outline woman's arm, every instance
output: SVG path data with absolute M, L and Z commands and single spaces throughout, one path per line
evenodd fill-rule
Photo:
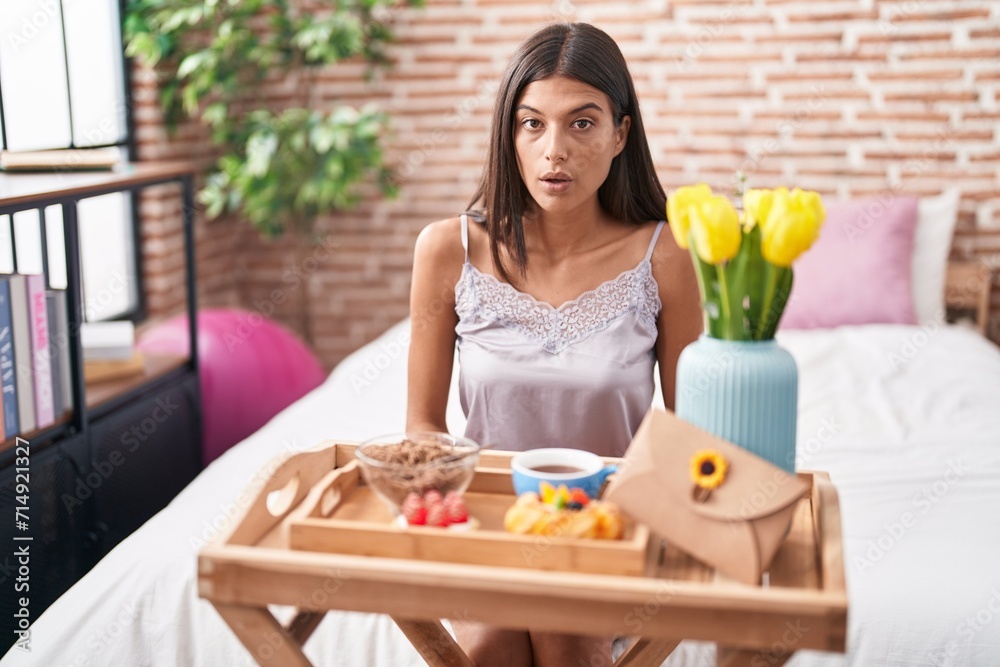
M 411 331 L 408 365 L 408 393 L 406 430 L 420 430 L 447 431 L 446 411 L 453 367 L 457 319 L 455 308 L 455 286 L 461 274 L 464 252 L 461 242 L 460 220 L 456 218 L 429 224 L 419 235 L 415 246 L 410 303 Z
M 703 329 L 703 316 L 694 268 L 689 253 L 678 246 L 669 230 L 664 228 L 659 237 L 652 259 L 653 273 L 657 282 L 662 307 L 657 321 L 658 333 L 656 352 L 659 365 L 661 387 L 666 409 L 674 410 L 675 405 L 675 384 L 677 360 L 682 350 L 699 336 Z

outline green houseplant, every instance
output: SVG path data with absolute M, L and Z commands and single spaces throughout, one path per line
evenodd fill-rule
M 275 237 L 291 231 L 300 249 L 315 241 L 314 222 L 321 213 L 353 207 L 373 182 L 384 195 L 391 196 L 396 192 L 379 143 L 387 128 L 387 117 L 371 105 L 358 109 L 340 103 L 318 109 L 313 96 L 318 70 L 348 59 L 367 63 L 369 74 L 389 63 L 384 50 L 393 37 L 388 22 L 396 8 L 422 5 L 422 0 L 357 0 L 307 8 L 287 0 L 128 0 L 123 24 L 127 54 L 141 60 L 160 74 L 160 102 L 170 129 L 185 117 L 195 119 L 207 126 L 218 157 L 198 197 L 210 218 L 229 212 L 242 216 L 266 237 Z M 293 84 L 297 98 L 277 109 L 259 94 L 264 86 L 279 77 Z M 309 337 L 307 300 L 302 315 L 303 335 Z

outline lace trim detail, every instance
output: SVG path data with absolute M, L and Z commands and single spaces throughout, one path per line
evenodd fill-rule
M 456 288 L 456 311 L 461 319 L 479 315 L 540 342 L 545 350 L 555 353 L 608 327 L 629 313 L 636 312 L 641 322 L 654 333 L 656 329 L 656 318 L 661 306 L 656 282 L 653 277 L 649 260 L 643 260 L 638 266 L 557 307 L 553 306 L 517 289 L 489 274 L 483 273 L 467 262 Z

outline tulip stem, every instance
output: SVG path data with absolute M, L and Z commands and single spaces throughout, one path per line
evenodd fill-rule
M 730 306 L 728 285 L 723 264 L 719 263 L 715 267 L 720 289 L 721 313 L 724 322 L 723 331 L 727 339 L 732 339 L 732 314 Z
M 771 309 L 777 284 L 778 272 L 774 266 L 769 262 L 765 262 L 767 276 L 764 294 L 764 299 L 760 313 L 755 340 L 761 340 L 769 324 L 771 317 Z
M 689 235 L 689 250 L 695 270 L 697 280 L 702 299 L 704 323 L 705 332 L 712 337 L 720 337 L 718 329 L 719 321 L 717 317 L 712 317 L 710 313 L 710 305 L 715 302 L 716 298 L 711 292 L 710 279 L 710 266 L 705 263 L 698 257 L 693 240 L 693 235 Z

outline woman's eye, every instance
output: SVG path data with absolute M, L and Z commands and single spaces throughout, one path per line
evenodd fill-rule
M 593 122 L 587 119 L 581 119 L 574 121 L 573 126 L 578 129 L 587 129 L 592 126 L 593 126 Z
M 540 126 L 540 122 L 536 119 L 530 118 L 522 120 L 522 124 L 525 128 L 530 129 L 538 129 Z

